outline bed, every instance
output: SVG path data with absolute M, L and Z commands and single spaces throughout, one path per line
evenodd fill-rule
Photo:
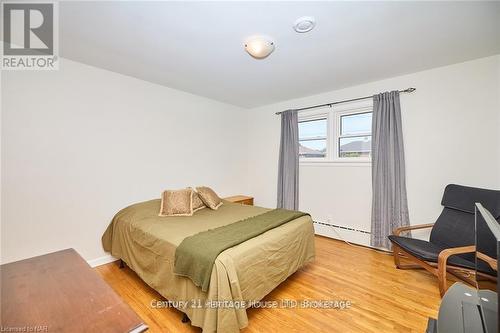
M 227 201 L 217 210 L 203 209 L 188 217 L 159 217 L 160 200 L 151 200 L 130 206 L 117 213 L 102 237 L 103 248 L 115 257 L 121 259 L 149 285 L 189 317 L 192 325 L 203 328 L 203 332 L 236 332 L 249 325 L 244 302 L 259 301 L 289 276 L 314 259 L 314 232 L 310 215 L 302 216 L 226 250 L 218 255 L 211 271 L 209 287 L 205 293 L 187 277 L 179 276 L 174 273 L 174 260 L 176 250 L 185 238 L 208 230 L 227 225 L 268 212 L 270 209 L 233 203 Z M 215 306 L 198 306 L 210 304 Z

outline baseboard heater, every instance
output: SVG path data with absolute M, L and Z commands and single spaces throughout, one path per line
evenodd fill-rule
M 332 224 L 317 221 L 313 221 L 314 224 L 322 225 L 332 227 L 346 230 L 351 231 L 357 232 L 365 234 L 370 234 L 372 233 L 364 230 L 361 230 L 349 227 Z

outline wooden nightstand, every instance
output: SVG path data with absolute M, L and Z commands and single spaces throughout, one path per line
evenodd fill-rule
M 226 200 L 234 203 L 238 203 L 246 205 L 253 205 L 254 201 L 254 198 L 249 196 L 239 195 L 235 195 L 237 196 L 233 196 L 224 198 L 224 200 Z

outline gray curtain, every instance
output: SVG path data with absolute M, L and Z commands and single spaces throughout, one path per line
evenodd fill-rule
M 390 242 L 387 237 L 397 227 L 409 225 L 409 220 L 405 179 L 405 163 L 400 104 L 398 90 L 379 94 L 373 96 L 372 144 L 372 200 L 371 233 L 371 246 L 390 248 Z
M 298 210 L 298 205 L 299 170 L 299 151 L 298 128 L 298 118 L 297 111 L 293 110 L 289 110 L 281 113 L 281 134 L 278 173 L 277 207 L 293 210 Z

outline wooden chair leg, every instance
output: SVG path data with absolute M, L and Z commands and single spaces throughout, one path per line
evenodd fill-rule
M 393 245 L 393 254 L 395 263 L 398 269 L 424 269 L 428 271 L 433 275 L 437 275 L 436 268 L 424 261 L 416 258 L 412 256 L 406 252 L 396 245 Z M 412 262 L 416 264 L 412 264 L 402 263 L 402 258 Z
M 188 323 L 189 321 L 189 317 L 184 313 L 182 318 L 181 321 L 183 323 Z
M 119 262 L 119 268 L 122 269 L 125 267 L 124 263 L 122 259 L 120 259 Z
M 399 254 L 400 250 L 399 246 L 393 244 L 393 253 L 394 261 L 395 265 L 398 269 L 401 268 L 400 258 Z
M 407 270 L 412 269 L 410 270 L 421 269 L 426 269 L 420 265 L 406 264 L 400 264 L 400 266 L 398 268 L 402 270 Z
M 443 297 L 446 292 L 448 287 L 447 280 L 447 273 L 446 260 L 445 262 L 439 261 L 441 262 L 438 262 L 437 274 L 439 290 L 440 292 L 440 296 Z

